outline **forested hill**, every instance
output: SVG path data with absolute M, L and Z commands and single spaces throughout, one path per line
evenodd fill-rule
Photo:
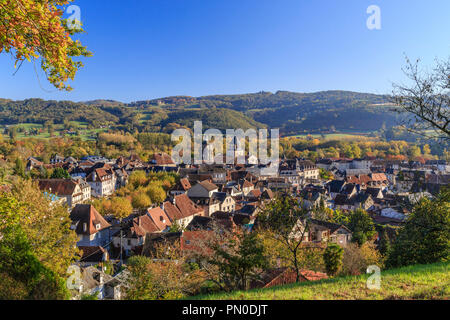
M 388 103 L 388 96 L 344 91 L 328 91 L 313 93 L 300 93 L 280 91 L 274 93 L 266 92 L 232 95 L 216 95 L 200 97 L 179 96 L 134 102 L 128 104 L 110 100 L 99 100 L 84 102 L 56 101 L 46 101 L 38 99 L 31 99 L 23 101 L 12 101 L 0 98 L 0 124 L 13 124 L 31 122 L 44 123 L 49 120 L 55 123 L 62 123 L 64 119 L 85 122 L 93 126 L 105 125 L 152 131 L 157 131 L 180 126 L 192 127 L 193 120 L 202 120 L 205 128 L 210 127 L 221 129 L 229 128 L 270 127 L 280 128 L 283 134 L 297 134 L 309 132 L 353 131 L 357 132 L 378 130 L 383 126 L 389 127 L 395 125 L 397 116 L 386 103 Z

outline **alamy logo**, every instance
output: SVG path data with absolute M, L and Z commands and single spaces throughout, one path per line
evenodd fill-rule
M 71 5 L 66 9 L 66 13 L 70 14 L 69 18 L 67 20 L 67 27 L 71 30 L 80 30 L 81 28 L 81 10 L 79 6 L 75 5 Z
M 379 267 L 375 265 L 368 266 L 367 273 L 368 274 L 372 274 L 372 275 L 368 277 L 366 284 L 368 289 L 371 290 L 379 290 L 381 287 L 381 271 Z
M 81 286 L 81 272 L 80 268 L 76 265 L 70 265 L 66 273 L 70 275 L 66 281 L 66 287 L 70 290 L 80 290 Z
M 225 138 L 226 152 L 224 154 L 224 137 L 221 131 L 217 129 L 208 129 L 203 133 L 202 121 L 194 121 L 194 138 L 188 129 L 176 129 L 172 134 L 172 141 L 179 143 L 172 150 L 172 160 L 177 164 L 192 164 L 192 153 L 194 159 L 193 164 L 233 164 L 235 163 L 246 164 L 244 163 L 266 165 L 262 170 L 262 174 L 267 175 L 274 175 L 278 172 L 279 158 L 279 129 L 270 129 L 270 155 L 268 151 L 268 129 L 259 129 L 258 132 L 254 129 L 249 129 L 245 131 L 241 129 L 227 129 Z M 248 148 L 246 148 L 246 139 L 248 139 Z
M 379 6 L 375 5 L 372 5 L 367 8 L 367 14 L 371 14 L 370 15 L 367 20 L 366 24 L 368 29 L 371 30 L 381 30 L 381 10 Z

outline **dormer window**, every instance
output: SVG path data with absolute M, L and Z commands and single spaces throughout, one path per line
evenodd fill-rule
M 71 230 L 75 230 L 78 224 L 78 221 L 74 222 L 73 222 L 70 227 Z
M 96 230 L 98 230 L 102 227 L 101 226 L 100 224 L 96 224 Z

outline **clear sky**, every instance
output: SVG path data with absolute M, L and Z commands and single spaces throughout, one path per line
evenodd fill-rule
M 46 99 L 81 101 L 96 99 L 112 99 L 127 102 L 176 95 L 188 95 L 192 96 L 286 90 L 300 92 L 309 92 L 335 89 L 379 93 L 391 93 L 391 83 L 403 80 L 401 68 L 404 64 L 404 53 L 413 58 L 422 58 L 425 65 L 430 65 L 435 58 L 447 58 L 450 54 L 450 1 L 446 0 L 270 0 L 75 0 L 81 11 L 81 19 L 87 33 L 78 37 L 95 55 L 85 61 L 85 66 L 72 84 L 74 91 L 70 93 L 59 92 L 50 85 L 40 71 L 38 80 L 32 63 L 24 64 L 15 76 L 11 56 L 0 54 L 0 97 L 15 99 L 38 97 Z M 369 16 L 366 11 L 370 5 L 378 5 L 381 10 L 381 30 L 369 30 L 365 24 Z

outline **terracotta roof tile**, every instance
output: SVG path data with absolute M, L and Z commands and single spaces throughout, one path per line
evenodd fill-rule
M 166 228 L 171 226 L 171 223 L 169 218 L 164 211 L 164 210 L 159 207 L 158 207 L 147 210 L 147 215 L 149 215 L 154 223 L 160 231 L 164 231 Z
M 133 219 L 132 224 L 132 228 L 131 226 L 130 230 L 133 235 L 140 236 L 146 236 L 148 232 L 149 233 L 153 233 L 161 231 L 155 224 L 150 216 L 146 215 L 144 215 Z
M 173 165 L 174 163 L 171 157 L 166 153 L 157 153 L 153 155 L 152 159 L 156 165 Z
M 92 205 L 86 204 L 77 204 L 70 214 L 71 220 L 75 223 L 77 223 L 75 230 L 77 234 L 91 235 L 111 226 L 98 212 Z M 100 223 L 100 227 L 98 230 L 95 226 Z M 86 223 L 86 230 L 83 228 Z
M 182 194 L 174 197 L 175 201 L 175 204 L 181 214 L 182 218 L 187 217 L 197 214 L 201 213 L 205 210 L 193 203 L 186 194 Z
M 206 180 L 198 183 L 203 186 L 206 190 L 211 191 L 218 189 L 218 186 Z
M 43 191 L 52 191 L 50 192 L 56 195 L 61 196 L 73 195 L 74 192 L 77 185 L 77 183 L 71 179 L 43 179 L 38 181 L 39 188 Z

